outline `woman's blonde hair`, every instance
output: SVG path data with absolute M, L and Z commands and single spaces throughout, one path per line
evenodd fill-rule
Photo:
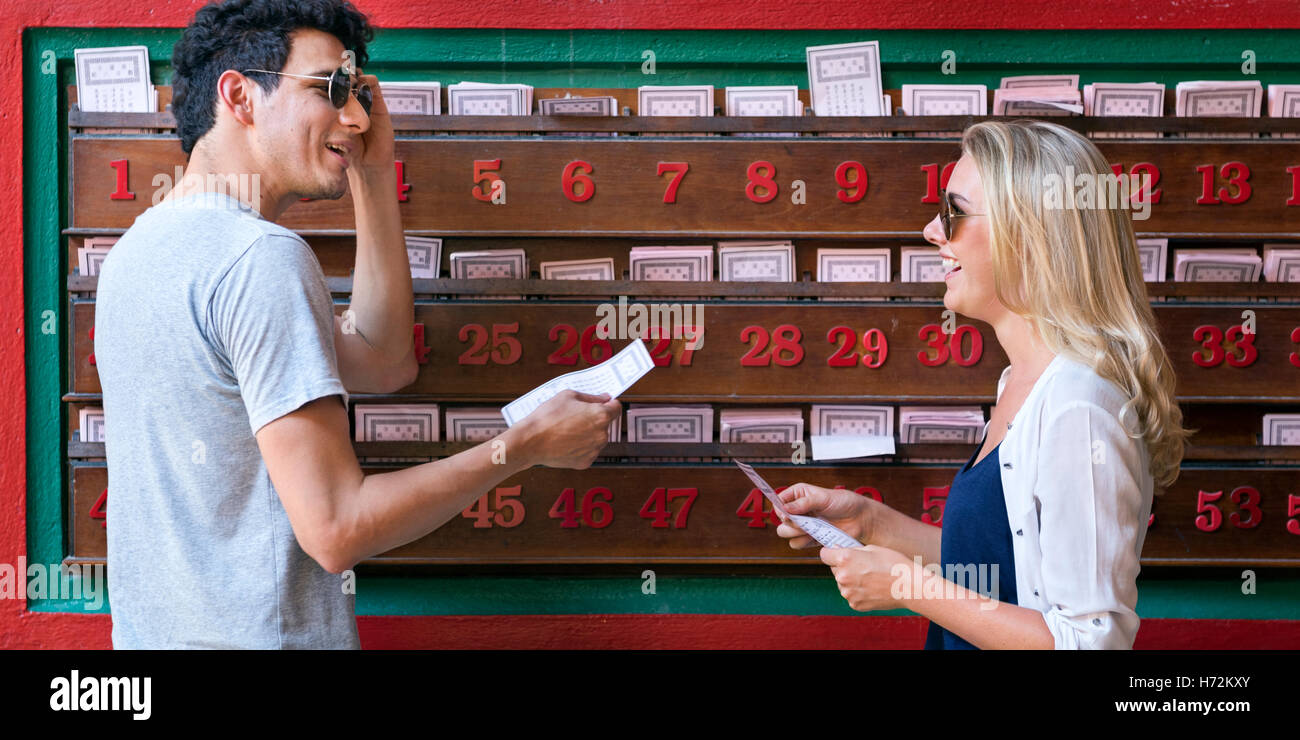
M 973 159 L 982 181 L 991 238 L 991 256 L 996 295 L 1005 307 L 1030 321 L 1051 351 L 1075 358 L 1126 392 L 1129 397 L 1120 414 L 1121 425 L 1146 441 L 1155 485 L 1166 488 L 1177 479 L 1187 436 L 1175 392 L 1176 379 L 1158 333 L 1145 286 L 1127 200 L 1098 198 L 1086 207 L 1075 207 L 1076 176 L 1087 175 L 1086 181 L 1116 183 L 1108 161 L 1088 139 L 1065 127 L 1040 120 L 977 123 L 965 130 L 961 149 Z M 1063 200 L 1049 197 L 1056 186 L 1063 187 Z

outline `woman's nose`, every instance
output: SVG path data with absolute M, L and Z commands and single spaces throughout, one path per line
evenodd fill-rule
M 946 241 L 943 234 L 942 224 L 938 214 L 923 228 L 923 236 L 928 242 L 937 246 L 942 246 Z

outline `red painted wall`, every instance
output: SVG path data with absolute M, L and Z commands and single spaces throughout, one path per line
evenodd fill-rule
M 676 29 L 1160 29 L 1183 28 L 1256 29 L 1300 28 L 1300 2 L 1293 0 L 1143 0 L 1099 4 L 1063 3 L 1058 0 L 903 0 L 803 3 L 786 0 L 703 0 L 495 0 L 487 4 L 460 0 L 353 0 L 379 28 Z M 741 624 L 785 635 L 792 620 L 809 619 L 819 625 L 809 646 L 920 647 L 925 620 L 904 617 L 879 633 L 880 621 L 843 618 L 588 615 L 567 617 L 371 617 L 358 620 L 366 647 L 474 647 L 475 641 L 460 642 L 462 634 L 496 635 L 484 647 L 554 646 L 559 647 L 730 647 L 724 636 Z M 23 216 L 13 207 L 0 210 L 0 429 L 12 430 L 0 440 L 0 561 L 14 563 L 25 553 L 26 421 L 23 319 Z M 22 70 L 21 32 L 28 27 L 184 27 L 204 0 L 176 0 L 115 4 L 94 0 L 28 0 L 0 6 L 0 69 Z M 107 616 L 29 613 L 24 600 L 0 600 L 0 647 L 110 648 L 110 622 Z M 21 203 L 23 128 L 21 74 L 0 76 L 0 99 L 7 101 L 0 126 L 0 183 L 7 183 L 5 203 Z M 1182 620 L 1148 620 L 1139 639 L 1139 647 L 1177 647 L 1187 628 Z M 1279 622 L 1272 645 L 1300 647 L 1297 623 Z M 641 645 L 636 636 L 658 632 L 669 637 L 668 645 Z M 575 644 L 553 645 L 554 633 L 572 637 Z M 1219 623 L 1207 632 L 1238 633 Z

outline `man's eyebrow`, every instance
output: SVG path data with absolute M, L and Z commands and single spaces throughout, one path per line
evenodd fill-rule
M 328 77 L 334 73 L 335 69 L 328 69 L 324 70 L 321 70 L 304 73 L 308 75 L 322 77 Z

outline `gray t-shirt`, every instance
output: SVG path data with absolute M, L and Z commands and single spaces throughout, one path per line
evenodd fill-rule
M 338 374 L 331 298 L 317 258 L 303 239 L 222 193 L 196 193 L 173 203 L 165 201 L 141 214 L 102 262 L 97 291 L 94 351 L 103 394 L 109 490 L 107 501 L 107 559 L 114 648 L 358 648 L 353 598 L 340 575 L 328 572 L 301 550 L 253 436 L 264 425 L 314 399 L 337 394 L 346 406 L 348 396 Z

